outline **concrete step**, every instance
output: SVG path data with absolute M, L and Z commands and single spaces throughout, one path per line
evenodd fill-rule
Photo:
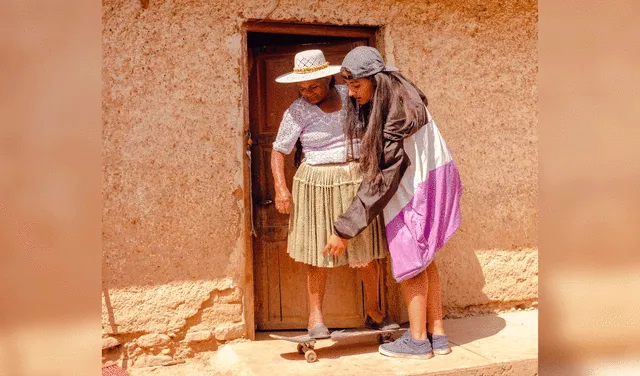
M 538 312 L 534 310 L 466 318 L 445 320 L 445 326 L 453 352 L 445 356 L 437 356 L 428 360 L 414 360 L 389 358 L 378 353 L 376 338 L 362 338 L 338 342 L 322 341 L 316 344 L 317 362 L 307 363 L 302 355 L 297 353 L 296 344 L 270 338 L 267 333 L 258 333 L 256 341 L 236 343 L 224 346 L 208 359 L 201 359 L 199 364 L 189 364 L 155 369 L 153 373 L 145 373 L 141 369 L 131 373 L 135 376 L 152 375 L 190 375 L 242 375 L 251 376 L 274 375 L 282 376 L 299 375 L 411 375 L 484 376 L 503 375 L 532 376 L 538 374 Z M 286 335 L 302 334 L 304 332 L 285 332 Z

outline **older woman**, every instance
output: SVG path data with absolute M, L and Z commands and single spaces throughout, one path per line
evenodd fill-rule
M 334 76 L 339 70 L 340 66 L 329 66 L 321 50 L 308 50 L 296 54 L 294 61 L 294 71 L 275 78 L 278 83 L 297 83 L 300 95 L 285 112 L 273 148 L 271 162 L 276 194 L 276 209 L 282 213 L 290 213 L 287 251 L 292 258 L 307 265 L 307 284 L 309 299 L 309 336 L 316 338 L 327 338 L 330 332 L 324 323 L 322 309 L 328 268 L 346 265 L 359 268 L 364 287 L 367 306 L 367 316 L 364 327 L 376 329 L 391 329 L 399 327 L 383 316 L 379 310 L 378 290 L 379 270 L 377 260 L 386 257 L 388 253 L 380 219 L 376 219 L 349 243 L 349 248 L 341 255 L 323 255 L 322 252 L 333 229 L 334 221 L 345 211 L 356 194 L 362 180 L 362 175 L 357 162 L 358 156 L 357 147 L 348 149 L 344 131 L 347 101 L 347 87 L 335 84 Z M 294 177 L 292 194 L 288 191 L 284 176 L 284 154 L 291 153 L 298 140 L 305 158 L 299 166 Z

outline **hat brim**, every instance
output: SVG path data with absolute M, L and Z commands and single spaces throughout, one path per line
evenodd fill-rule
M 279 83 L 293 83 L 307 81 L 330 76 L 337 74 L 340 70 L 341 66 L 337 65 L 333 65 L 314 72 L 304 73 L 300 73 L 290 72 L 279 76 L 274 80 Z

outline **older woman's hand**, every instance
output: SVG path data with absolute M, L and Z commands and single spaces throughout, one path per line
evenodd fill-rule
M 342 238 L 334 234 L 333 233 L 330 237 L 326 246 L 322 251 L 323 255 L 341 256 L 345 254 L 348 243 L 348 240 Z
M 289 214 L 292 206 L 292 195 L 286 187 L 281 187 L 278 189 L 276 189 L 276 196 L 275 203 L 277 211 L 283 214 Z

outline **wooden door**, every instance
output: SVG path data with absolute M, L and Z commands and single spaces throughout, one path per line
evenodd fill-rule
M 329 64 L 339 65 L 346 54 L 354 47 L 367 44 L 367 39 L 351 39 L 340 42 L 286 46 L 271 46 L 250 49 L 250 115 L 252 147 L 252 184 L 255 234 L 254 244 L 255 315 L 257 330 L 294 329 L 303 329 L 307 327 L 308 313 L 308 300 L 306 286 L 306 273 L 304 264 L 296 262 L 287 254 L 288 215 L 278 213 L 273 202 L 275 196 L 270 164 L 270 155 L 283 113 L 298 96 L 296 84 L 280 84 L 275 82 L 275 77 L 292 70 L 295 52 L 317 48 L 323 51 Z M 330 327 L 360 327 L 364 320 L 362 286 L 356 271 L 346 266 L 330 269 L 328 276 L 324 305 L 325 323 Z M 292 153 L 285 159 L 286 180 L 290 190 L 295 170 Z M 337 83 L 342 83 L 342 79 L 336 74 Z

